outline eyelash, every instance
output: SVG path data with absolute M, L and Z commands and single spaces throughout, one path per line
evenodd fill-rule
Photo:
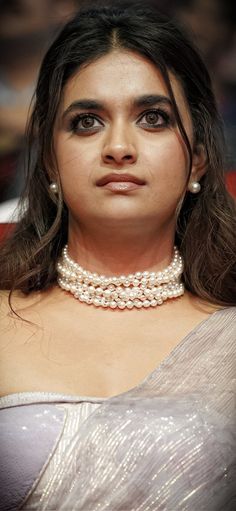
M 98 129 L 98 127 L 84 128 L 78 128 L 79 122 L 83 120 L 88 118 L 96 120 L 100 122 L 100 121 L 94 114 L 90 113 L 83 114 L 77 114 L 70 119 L 69 126 L 69 131 L 71 131 L 78 134 L 94 132 Z M 144 112 L 142 114 L 139 118 L 139 121 L 145 116 L 151 113 L 158 114 L 159 117 L 162 117 L 163 121 L 162 123 L 158 124 L 141 123 L 141 124 L 149 127 L 149 129 L 156 129 L 170 126 L 170 115 L 166 111 L 159 109 L 152 109 Z

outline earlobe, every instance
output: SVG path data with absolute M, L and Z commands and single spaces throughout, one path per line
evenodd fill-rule
M 194 151 L 193 156 L 192 168 L 188 184 L 187 189 L 190 193 L 197 194 L 201 191 L 201 185 L 199 181 L 200 181 L 202 177 L 205 173 L 207 169 L 207 160 L 206 153 L 204 147 L 199 145 Z
M 207 170 L 208 159 L 207 156 L 206 151 L 203 145 L 199 145 L 194 149 L 193 156 L 192 169 L 189 181 L 193 182 L 191 181 L 199 182 Z

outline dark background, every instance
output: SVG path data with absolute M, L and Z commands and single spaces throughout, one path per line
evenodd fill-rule
M 47 48 L 63 23 L 72 17 L 79 6 L 86 5 L 87 1 L 69 0 L 0 0 L 0 203 L 0 207 L 9 201 L 19 196 L 24 185 L 25 127 L 30 103 L 33 93 L 41 60 Z M 149 3 L 154 4 L 161 11 L 174 17 L 192 33 L 192 38 L 200 51 L 212 77 L 215 91 L 220 111 L 224 120 L 227 143 L 226 167 L 225 172 L 236 171 L 236 15 L 236 0 L 186 0 L 174 1 L 153 0 Z

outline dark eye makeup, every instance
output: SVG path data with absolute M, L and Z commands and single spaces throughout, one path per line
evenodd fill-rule
M 85 113 L 81 114 L 74 114 L 69 121 L 69 131 L 71 131 L 75 133 L 88 132 L 96 130 L 101 126 L 102 126 L 102 121 L 101 121 L 94 115 L 90 113 Z M 95 121 L 97 121 L 98 125 L 94 126 Z
M 141 124 L 148 127 L 148 126 L 152 128 L 167 127 L 171 124 L 171 119 L 170 114 L 166 111 L 162 109 L 153 109 L 147 111 L 143 113 L 139 119 L 140 123 L 141 119 L 146 118 L 146 122 L 141 122 Z
M 87 134 L 97 132 L 100 128 L 104 126 L 103 121 L 99 117 L 92 113 L 74 114 L 69 120 L 68 131 L 78 134 Z M 166 111 L 162 109 L 152 109 L 142 113 L 137 122 L 140 125 L 146 129 L 150 129 L 151 130 L 169 127 L 171 123 L 171 119 L 170 114 Z

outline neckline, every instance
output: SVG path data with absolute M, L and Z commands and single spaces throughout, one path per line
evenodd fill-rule
M 96 403 L 101 403 L 124 397 L 130 393 L 136 392 L 146 385 L 147 382 L 153 378 L 154 374 L 159 373 L 166 364 L 169 364 L 170 360 L 178 353 L 189 340 L 191 337 L 196 335 L 216 318 L 220 317 L 222 313 L 236 311 L 236 307 L 232 306 L 233 307 L 225 307 L 217 310 L 209 315 L 195 326 L 189 333 L 185 335 L 183 339 L 179 341 L 179 342 L 163 360 L 160 364 L 153 369 L 140 383 L 124 392 L 116 394 L 112 396 L 105 397 L 97 396 L 84 396 L 47 391 L 26 391 L 13 393 L 0 397 L 0 409 L 9 406 L 8 403 L 16 401 L 20 397 L 22 397 L 22 402 L 17 404 L 20 405 L 35 403 L 34 398 L 38 397 L 40 402 L 49 402 L 51 401 L 56 402 L 81 403 L 85 402 Z M 16 404 L 11 406 L 17 406 Z

